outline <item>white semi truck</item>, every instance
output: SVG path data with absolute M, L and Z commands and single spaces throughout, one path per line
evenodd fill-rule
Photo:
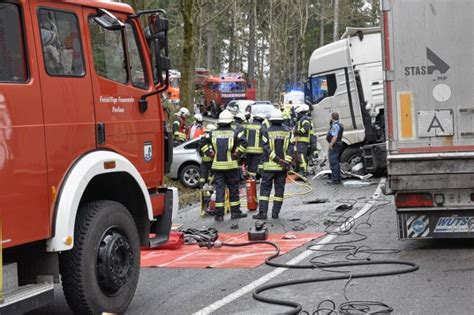
M 379 28 L 347 28 L 341 39 L 337 41 L 319 48 L 313 52 L 309 62 L 308 80 L 305 89 L 305 102 L 313 108 L 311 113 L 316 134 L 319 140 L 320 147 L 327 150 L 326 134 L 328 130 L 331 113 L 338 112 L 344 128 L 341 162 L 346 162 L 353 166 L 363 162 L 367 171 L 373 173 L 384 171 L 386 167 L 386 149 L 384 107 L 381 33 Z
M 388 172 L 387 189 L 395 194 L 395 204 L 397 212 L 399 239 L 447 238 L 474 238 L 474 36 L 472 20 L 474 13 L 474 0 L 381 0 L 383 28 L 383 50 L 385 75 L 388 154 Z

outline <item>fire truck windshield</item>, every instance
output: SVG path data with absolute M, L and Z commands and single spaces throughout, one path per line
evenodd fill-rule
M 224 92 L 245 92 L 245 83 L 243 82 L 227 82 L 223 83 L 219 83 L 218 87 L 219 91 Z
M 170 86 L 172 87 L 179 88 L 180 82 L 180 78 L 176 77 L 174 78 L 170 78 Z

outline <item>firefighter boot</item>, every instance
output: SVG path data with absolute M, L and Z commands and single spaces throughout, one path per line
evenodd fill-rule
M 267 218 L 267 214 L 262 212 L 261 212 L 257 213 L 258 214 L 252 216 L 253 219 L 262 220 L 266 220 Z
M 235 213 L 231 213 L 231 219 L 238 219 L 247 217 L 247 213 L 237 212 Z

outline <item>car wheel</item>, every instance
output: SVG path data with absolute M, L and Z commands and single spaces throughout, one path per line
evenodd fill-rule
M 194 164 L 190 164 L 190 165 L 185 166 L 181 171 L 179 175 L 180 180 L 183 185 L 189 188 L 195 188 L 199 187 L 199 166 L 198 166 Z
M 70 307 L 75 314 L 100 314 L 104 312 L 117 313 L 121 314 L 125 311 L 134 296 L 138 281 L 140 268 L 140 252 L 139 237 L 133 218 L 128 210 L 121 204 L 115 201 L 101 200 L 88 203 L 80 207 L 76 220 L 74 234 L 74 245 L 72 249 L 60 254 L 60 270 L 65 297 Z

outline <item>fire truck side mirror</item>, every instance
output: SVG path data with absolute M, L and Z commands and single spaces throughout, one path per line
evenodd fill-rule
M 167 18 L 158 14 L 153 14 L 148 17 L 148 20 L 150 32 L 152 36 L 155 35 L 162 33 L 167 33 L 167 32 L 169 28 L 169 23 Z

